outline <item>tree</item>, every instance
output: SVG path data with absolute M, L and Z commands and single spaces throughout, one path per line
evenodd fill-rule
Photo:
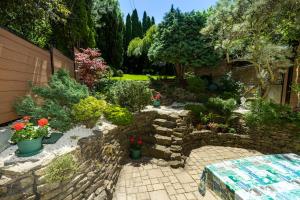
M 152 15 L 151 21 L 151 25 L 155 25 L 155 19 Z
M 89 49 L 82 49 L 82 52 L 78 53 L 76 53 L 75 57 L 75 61 L 78 66 L 78 70 L 79 78 L 85 85 L 87 85 L 91 90 L 94 86 L 99 80 L 106 70 L 107 66 L 103 58 L 101 58 L 101 54 L 100 51 L 88 48 Z
M 131 16 L 132 28 L 132 38 L 141 37 L 142 37 L 143 34 L 142 25 L 139 19 L 138 13 L 136 9 L 134 9 Z
M 215 47 L 224 50 L 226 54 L 227 61 L 230 62 L 242 61 L 248 63 L 249 66 L 255 68 L 262 97 L 266 97 L 269 92 L 270 85 L 276 82 L 278 78 L 280 69 L 291 66 L 290 58 L 293 57 L 292 50 L 290 44 L 295 43 L 299 48 L 299 32 L 300 28 L 297 22 L 299 19 L 299 2 L 291 0 L 278 0 L 280 1 L 264 0 L 259 1 L 251 0 L 220 0 L 212 12 L 208 19 L 207 26 L 201 32 L 214 38 L 214 43 Z
M 103 50 L 103 57 L 109 65 L 115 68 L 119 68 L 123 62 L 123 50 L 124 52 L 123 45 L 123 22 L 119 4 L 117 0 L 95 0 L 93 10 L 93 16 L 96 28 L 97 37 L 96 42 L 98 48 Z
M 151 26 L 152 26 L 151 22 L 151 18 L 147 15 L 146 11 L 144 11 L 142 22 L 143 33 L 144 35 Z
M 70 13 L 69 9 L 66 6 L 64 0 L 58 0 L 54 1 L 50 0 L 42 0 L 38 1 L 30 0 L 11 0 L 7 1 L 0 1 L 0 25 L 9 29 L 21 35 L 35 44 L 41 47 L 46 47 L 50 38 L 52 31 L 50 21 L 61 22 L 65 22 L 66 18 Z
M 71 11 L 69 16 L 66 20 L 66 23 L 54 22 L 51 23 L 53 31 L 51 42 L 54 46 L 66 54 L 71 55 L 73 54 L 73 48 L 75 47 L 80 48 L 95 47 L 96 44 L 95 39 L 96 35 L 95 30 L 94 23 L 92 19 L 92 12 L 93 0 L 77 0 L 75 4 L 72 0 L 66 0 L 66 4 L 67 8 Z
M 184 78 L 184 72 L 187 67 L 204 67 L 215 66 L 219 59 L 219 55 L 215 52 L 213 47 L 209 43 L 209 38 L 199 34 L 199 30 L 205 26 L 206 18 L 204 13 L 198 12 L 181 13 L 179 9 L 172 8 L 170 12 L 166 14 L 163 20 L 158 26 L 157 33 L 155 34 L 154 41 L 152 45 L 149 50 L 148 55 L 151 60 L 156 60 L 174 64 L 176 70 L 177 78 L 182 79 Z
M 140 57 L 142 54 L 147 55 L 150 47 L 152 45 L 157 28 L 155 25 L 152 25 L 147 31 L 145 35 L 142 39 L 138 37 L 139 38 L 135 38 L 129 43 L 127 51 L 127 55 L 130 56 Z
M 127 49 L 128 45 L 132 38 L 132 30 L 131 17 L 129 13 L 126 18 L 126 21 L 124 33 L 124 48 Z

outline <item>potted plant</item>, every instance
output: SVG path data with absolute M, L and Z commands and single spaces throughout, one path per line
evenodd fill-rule
M 13 134 L 11 140 L 13 142 L 17 144 L 18 148 L 16 152 L 17 156 L 24 157 L 31 156 L 39 153 L 42 149 L 42 140 L 44 136 L 48 135 L 48 121 L 45 117 L 37 121 L 38 125 L 34 125 L 34 124 L 30 122 L 30 118 L 31 117 L 25 116 L 22 121 L 16 123 L 12 125 Z
M 152 98 L 153 106 L 156 107 L 160 107 L 161 102 L 160 104 L 161 94 L 160 93 L 155 91 L 155 96 L 154 94 Z
M 143 143 L 141 136 L 140 136 L 136 138 L 136 137 L 132 135 L 129 137 L 130 145 L 130 157 L 135 160 L 137 160 L 141 158 L 141 147 Z

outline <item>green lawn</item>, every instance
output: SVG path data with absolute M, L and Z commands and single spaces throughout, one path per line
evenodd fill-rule
M 128 74 L 124 74 L 124 76 L 122 77 L 112 77 L 113 80 L 131 80 L 142 81 L 149 80 L 148 76 L 146 75 L 140 75 Z M 150 77 L 154 78 L 155 79 L 159 78 L 160 77 L 164 78 L 164 76 L 157 76 L 151 75 Z M 172 79 L 176 77 L 174 76 L 167 76 L 168 79 Z

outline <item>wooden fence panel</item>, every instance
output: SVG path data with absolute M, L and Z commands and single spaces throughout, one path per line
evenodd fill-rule
M 14 112 L 13 105 L 17 98 L 28 94 L 30 89 L 29 83 L 36 85 L 45 85 L 49 81 L 51 74 L 51 60 L 50 51 L 42 49 L 4 29 L 0 28 L 0 124 L 16 119 L 17 117 L 16 113 Z M 73 61 L 61 54 L 58 50 L 54 49 L 53 54 L 53 63 L 54 69 L 65 68 L 69 70 L 71 75 L 74 76 L 74 66 Z

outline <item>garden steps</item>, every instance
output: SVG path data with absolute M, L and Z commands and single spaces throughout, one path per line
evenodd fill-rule
M 175 128 L 177 126 L 176 122 L 172 121 L 169 121 L 165 119 L 163 119 L 157 118 L 159 119 L 155 119 L 153 122 L 153 124 L 163 127 L 169 128 L 172 129 L 170 128 Z
M 169 146 L 170 146 L 172 142 L 172 138 L 170 137 L 158 134 L 155 134 L 154 136 L 156 140 L 156 143 L 160 145 Z
M 150 147 L 150 151 L 148 152 L 151 152 L 152 156 L 156 158 L 162 158 L 160 159 L 170 160 L 171 154 L 172 154 L 169 148 L 163 145 L 160 145 L 156 144 Z
M 161 135 L 165 136 L 169 136 L 169 138 L 172 134 L 173 130 L 168 128 L 153 124 L 154 130 L 155 133 Z

